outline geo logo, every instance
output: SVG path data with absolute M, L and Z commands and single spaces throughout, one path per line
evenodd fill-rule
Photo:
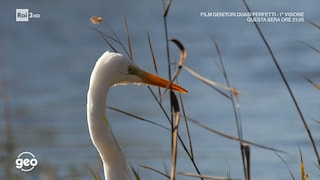
M 16 168 L 22 170 L 20 171 L 28 172 L 34 169 L 34 167 L 38 165 L 38 161 L 35 157 L 31 152 L 23 152 L 19 154 L 15 162 L 16 164 Z

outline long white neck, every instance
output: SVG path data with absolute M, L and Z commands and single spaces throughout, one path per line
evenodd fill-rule
M 106 118 L 105 113 L 106 99 L 109 87 L 112 85 L 107 82 L 98 82 L 101 80 L 93 73 L 91 76 L 89 90 L 87 96 L 87 118 L 90 135 L 92 141 L 99 153 L 103 163 L 104 173 L 106 180 L 125 180 L 130 179 L 130 177 L 127 165 L 121 150 L 115 139 L 110 126 L 109 125 Z

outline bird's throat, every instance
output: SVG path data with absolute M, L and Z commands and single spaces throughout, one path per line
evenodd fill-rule
M 88 126 L 91 139 L 99 154 L 103 162 L 104 171 L 105 179 L 110 179 L 114 180 L 121 179 L 129 179 L 129 174 L 126 162 L 121 150 L 112 132 L 105 114 L 105 110 L 106 98 L 107 94 L 99 94 L 103 97 L 94 96 L 93 94 L 97 94 L 97 92 L 94 92 L 89 88 L 87 100 L 87 114 Z

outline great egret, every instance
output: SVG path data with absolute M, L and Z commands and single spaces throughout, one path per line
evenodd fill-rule
M 90 80 L 89 88 L 87 96 L 87 118 L 89 131 L 91 139 L 99 154 L 103 163 L 104 173 L 106 180 L 123 180 L 130 179 L 130 174 L 125 159 L 108 123 L 105 113 L 106 101 L 108 91 L 110 87 L 114 85 L 131 83 L 138 84 L 153 85 L 166 88 L 170 85 L 170 82 L 157 76 L 142 70 L 126 57 L 121 54 L 106 51 L 97 61 L 91 75 Z M 186 90 L 176 84 L 172 83 L 170 89 L 180 92 L 186 92 Z

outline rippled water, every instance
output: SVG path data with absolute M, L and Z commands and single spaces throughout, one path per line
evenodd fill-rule
M 98 155 L 89 138 L 85 114 L 86 94 L 90 73 L 96 60 L 108 47 L 99 35 L 90 28 L 89 18 L 94 15 L 103 16 L 105 24 L 96 27 L 112 36 L 105 23 L 109 24 L 124 42 L 125 38 L 124 15 L 127 18 L 135 62 L 144 69 L 154 73 L 147 40 L 147 31 L 150 34 L 161 76 L 167 77 L 167 69 L 162 14 L 162 3 L 154 1 L 105 1 L 90 2 L 80 1 L 9 1 L 1 3 L 0 11 L 1 21 L 0 35 L 1 63 L 1 78 L 5 79 L 10 109 L 10 115 L 15 147 L 12 154 L 15 158 L 21 151 L 31 151 L 40 162 L 32 172 L 24 173 L 12 166 L 13 173 L 23 179 L 45 179 L 50 176 L 59 179 L 93 179 L 87 166 L 103 174 Z M 240 90 L 240 107 L 244 139 L 288 152 L 282 155 L 298 180 L 299 174 L 299 145 L 302 150 L 306 171 L 311 174 L 311 179 L 319 179 L 320 170 L 314 165 L 316 161 L 305 131 L 286 89 L 266 49 L 253 24 L 248 22 L 245 17 L 203 17 L 200 12 L 246 12 L 245 8 L 241 1 L 209 1 L 193 2 L 173 1 L 168 16 L 168 25 L 169 37 L 179 39 L 185 46 L 188 54 L 186 65 L 208 78 L 218 82 L 225 83 L 222 74 L 215 63 L 219 59 L 212 39 L 217 41 L 232 86 Z M 264 22 L 259 24 L 289 82 L 306 119 L 317 145 L 319 145 L 319 125 L 313 120 L 319 120 L 320 114 L 319 92 L 303 79 L 303 75 L 318 83 L 320 70 L 319 54 L 306 46 L 302 42 L 309 44 L 319 49 L 319 29 L 307 23 Z M 140 163 L 163 171 L 170 166 L 170 135 L 167 131 L 148 123 L 142 122 L 110 110 L 106 111 L 115 134 L 127 158 L 133 166 L 138 168 L 143 179 L 164 179 L 155 173 L 139 167 Z M 179 78 L 179 83 L 190 92 L 182 95 L 187 115 L 209 126 L 233 136 L 237 136 L 236 127 L 231 102 L 183 70 Z M 202 174 L 225 176 L 229 171 L 232 177 L 243 177 L 242 164 L 238 143 L 223 138 L 190 123 L 191 134 L 196 161 Z M 135 86 L 119 86 L 110 90 L 107 104 L 149 119 L 168 127 L 168 122 L 146 87 Z M 251 151 L 252 175 L 253 179 L 289 179 L 290 175 L 284 163 L 271 151 L 253 147 Z M 319 23 L 319 2 L 315 0 L 306 1 L 286 1 L 248 2 L 254 12 L 304 12 L 304 20 Z M 15 23 L 15 12 L 16 8 L 27 8 L 35 14 L 40 14 L 40 18 L 23 23 Z M 1 118 L 1 169 L 5 169 L 7 164 L 5 120 Z M 195 172 L 190 161 L 180 146 L 177 170 L 185 172 Z M 179 59 L 179 54 L 175 46 L 171 45 L 171 59 Z M 1 98 L 1 115 L 6 104 Z M 185 139 L 185 130 L 181 123 L 181 134 Z M 0 86 L 0 93 L 4 94 L 4 86 Z M 168 99 L 164 99 L 164 104 L 168 104 Z M 179 179 L 187 179 L 179 175 Z M 0 175 L 4 177 L 4 170 Z

